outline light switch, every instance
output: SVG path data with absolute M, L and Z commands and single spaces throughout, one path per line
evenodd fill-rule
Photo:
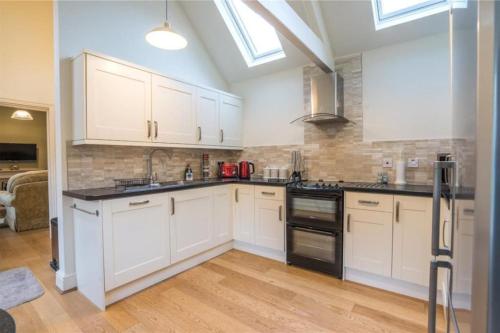
M 383 161 L 383 168 L 391 168 L 393 167 L 393 163 L 392 158 L 384 158 Z
M 418 168 L 419 164 L 419 162 L 418 158 L 408 158 L 407 165 L 408 168 Z

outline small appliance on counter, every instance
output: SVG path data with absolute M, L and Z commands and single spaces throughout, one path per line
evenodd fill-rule
M 193 178 L 193 173 L 192 169 L 189 164 L 188 164 L 185 170 L 185 177 L 184 177 L 186 181 L 193 181 L 194 177 Z
M 240 161 L 239 164 L 239 178 L 242 179 L 250 179 L 252 174 L 256 173 L 255 172 L 255 164 L 247 161 Z
M 234 163 L 218 162 L 218 174 L 219 178 L 238 178 L 239 174 L 238 169 L 238 164 Z
M 210 177 L 210 171 L 209 154 L 207 153 L 203 153 L 202 156 L 202 168 L 201 173 L 202 171 L 202 176 L 203 180 L 208 180 Z

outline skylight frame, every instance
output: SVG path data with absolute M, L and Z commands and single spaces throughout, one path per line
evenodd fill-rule
M 428 0 L 423 3 L 414 5 L 385 15 L 381 12 L 383 7 L 382 0 L 372 0 L 372 5 L 374 21 L 376 30 L 380 30 L 386 28 L 401 24 L 415 20 L 429 16 L 443 12 L 448 11 L 453 0 Z
M 240 51 L 249 67 L 256 66 L 265 63 L 284 58 L 286 56 L 280 41 L 279 44 L 279 48 L 263 53 L 258 53 L 252 38 L 245 27 L 244 23 L 233 4 L 231 0 L 214 0 L 215 3 Z

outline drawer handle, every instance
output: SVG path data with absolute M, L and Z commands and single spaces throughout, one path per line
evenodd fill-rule
M 280 205 L 279 208 L 279 221 L 282 221 L 282 205 Z
M 237 204 L 239 201 L 239 190 L 237 187 L 235 190 L 235 200 Z
M 135 202 L 131 202 L 130 201 L 129 206 L 137 206 L 147 204 L 151 201 L 149 200 L 143 200 L 145 201 Z
M 359 205 L 360 204 L 369 205 L 379 205 L 379 201 L 363 200 L 358 200 Z
M 466 208 L 464 210 L 463 208 L 463 213 L 466 214 L 473 215 L 474 213 L 474 209 Z
M 396 222 L 399 223 L 400 207 L 400 203 L 398 200 L 396 203 Z
M 175 215 L 175 198 L 173 197 L 171 197 L 171 215 Z
M 273 196 L 276 195 L 276 192 L 270 192 L 262 191 L 261 194 L 264 195 L 269 195 Z
M 71 208 L 87 214 L 92 215 L 99 216 L 99 211 L 97 210 L 94 212 L 90 211 L 80 208 L 78 208 L 76 204 L 74 204 L 70 206 Z
M 347 217 L 347 232 L 350 232 L 350 220 L 351 214 L 348 214 Z

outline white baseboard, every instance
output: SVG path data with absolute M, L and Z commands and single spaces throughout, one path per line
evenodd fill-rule
M 63 292 L 68 291 L 77 287 L 77 284 L 76 273 L 69 274 L 65 274 L 62 270 L 58 270 L 56 273 L 56 286 L 59 290 Z
M 232 249 L 233 247 L 232 241 L 185 260 L 149 275 L 107 292 L 105 296 L 105 302 L 106 306 L 116 302 L 140 291 L 180 273 L 222 254 Z
M 260 256 L 286 263 L 286 251 L 281 251 L 265 248 L 254 244 L 250 244 L 242 241 L 234 240 L 233 245 L 234 249 L 240 250 L 246 252 L 248 252 Z

